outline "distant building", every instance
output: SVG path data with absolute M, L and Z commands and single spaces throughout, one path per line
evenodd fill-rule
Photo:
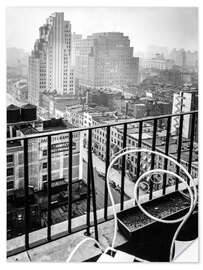
M 83 126 L 84 114 L 83 116 L 84 112 L 84 108 L 83 105 L 77 104 L 79 105 L 67 106 L 66 105 L 66 110 L 65 119 L 72 124 L 78 127 L 82 127 Z
M 63 118 L 66 110 L 66 105 L 72 105 L 79 104 L 79 101 L 77 97 L 75 96 L 61 96 L 56 94 L 54 95 L 51 93 L 43 92 L 45 93 L 41 93 L 40 96 L 39 109 L 43 109 L 47 111 L 48 119 L 53 118 Z
M 78 34 L 77 35 L 74 31 L 72 34 L 71 41 L 71 63 L 72 67 L 75 67 L 76 60 L 76 56 L 80 55 L 79 54 L 82 38 L 82 35 Z
M 163 70 L 172 68 L 172 67 L 174 64 L 174 62 L 168 59 L 166 59 L 160 54 L 156 54 L 155 57 L 147 59 L 143 59 L 142 64 L 143 68 L 148 69 L 156 69 Z
M 174 60 L 176 65 L 186 68 L 193 67 L 195 72 L 198 68 L 198 53 L 197 51 L 191 52 L 190 50 L 186 51 L 184 49 L 176 50 L 178 49 L 173 49 L 170 53 L 169 57 Z
M 159 100 L 157 97 L 146 96 L 139 99 L 140 103 L 146 105 L 139 108 L 144 116 L 147 117 L 163 115 L 171 114 L 172 110 L 172 106 L 171 102 L 167 102 Z M 160 125 L 164 124 L 166 119 L 161 119 L 158 121 L 158 125 Z
M 191 52 L 190 50 L 186 52 L 186 62 L 187 66 L 191 66 L 195 67 L 195 71 L 198 71 L 198 53 L 197 51 Z
M 178 68 L 174 67 L 170 69 L 161 70 L 160 73 L 160 77 L 163 81 L 165 83 L 170 84 L 176 86 L 182 85 L 184 81 L 183 74 Z
M 170 53 L 170 54 L 169 58 L 174 60 L 176 65 L 183 67 L 187 66 L 186 65 L 186 53 L 184 49 L 176 50 L 178 49 L 173 49 Z
M 95 90 L 90 91 L 89 96 L 89 101 L 98 105 L 102 105 L 110 108 L 113 110 L 118 110 L 116 111 L 121 112 L 121 109 L 119 105 L 120 101 L 122 97 L 122 93 L 120 92 L 114 92 L 110 90 L 106 90 L 102 89 L 103 90 L 99 90 L 93 91 Z
M 147 47 L 147 50 L 144 55 L 146 56 L 144 57 L 151 58 L 155 56 L 153 55 L 160 54 L 164 56 L 164 58 L 168 58 L 168 48 L 166 47 L 155 45 L 151 45 Z
M 46 90 L 51 92 L 55 92 L 61 95 L 70 94 L 74 94 L 75 90 L 74 75 L 73 71 L 71 68 L 71 26 L 70 22 L 64 20 L 64 13 L 53 13 L 47 20 L 46 24 L 45 24 L 39 28 L 39 39 L 35 43 L 34 49 L 29 59 L 28 86 L 29 98 L 29 102 L 38 106 L 39 100 L 39 92 Z
M 146 105 L 142 103 L 137 103 L 139 104 L 132 102 L 128 102 L 128 103 L 127 107 L 128 105 L 127 113 L 128 115 L 133 117 L 137 119 L 139 118 L 143 118 L 146 117 L 146 113 L 147 113 L 146 109 Z
M 195 110 L 198 110 L 198 93 L 195 89 L 194 91 L 187 90 L 178 93 L 174 93 L 173 98 L 173 106 L 172 113 L 174 114 L 183 112 L 187 112 Z M 184 116 L 183 127 L 183 137 L 189 139 L 191 136 L 191 131 L 192 119 L 191 115 L 186 115 Z M 180 117 L 173 117 L 172 119 L 171 132 L 172 134 L 177 135 L 180 122 Z M 198 138 L 198 129 L 197 131 L 198 125 L 198 120 L 196 116 L 195 129 L 195 134 L 194 138 L 196 142 Z
M 44 40 L 37 40 L 34 45 L 34 49 L 29 57 L 28 68 L 28 101 L 32 104 L 38 106 L 39 106 L 39 96 L 42 91 L 46 90 L 47 83 L 46 79 L 47 73 L 46 67 L 47 63 L 46 52 L 46 41 Z
M 21 101 L 27 101 L 28 99 L 28 89 L 27 80 L 25 79 L 21 79 L 23 80 L 18 81 L 14 84 L 15 90 L 14 90 L 16 93 L 16 98 Z
M 130 45 L 130 41 L 128 37 L 123 35 L 123 33 L 115 32 L 107 32 L 105 33 L 96 33 L 89 36 L 85 39 L 81 40 L 75 60 L 75 64 L 76 76 L 79 80 L 79 84 L 83 86 L 98 88 L 102 88 L 114 86 L 121 86 L 131 84 L 137 84 L 138 80 L 139 58 L 133 57 L 133 49 Z

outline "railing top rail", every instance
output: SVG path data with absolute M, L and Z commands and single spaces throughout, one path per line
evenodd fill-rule
M 96 126 L 75 128 L 69 129 L 64 129 L 55 131 L 51 131 L 47 132 L 47 131 L 18 137 L 10 138 L 7 139 L 7 142 L 21 140 L 27 139 L 31 139 L 40 138 L 48 136 L 53 136 L 68 133 L 73 132 L 77 132 L 86 131 L 91 129 L 92 130 L 100 128 L 104 128 L 109 127 L 107 126 L 113 127 L 125 124 L 125 123 L 129 124 L 133 124 L 141 122 L 150 121 L 157 119 L 158 120 L 170 117 L 174 117 L 184 115 L 188 115 L 196 113 L 198 113 L 198 110 L 194 110 L 194 111 L 185 112 L 174 114 L 161 115 L 159 116 L 148 117 L 137 119 L 127 119 L 123 121 L 120 121 L 107 124 L 98 125 Z

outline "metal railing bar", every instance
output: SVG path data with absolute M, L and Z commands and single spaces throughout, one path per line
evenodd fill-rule
M 140 173 L 140 164 L 141 156 L 141 152 L 138 152 L 137 155 L 136 175 L 136 181 L 139 177 Z M 139 130 L 138 145 L 137 143 L 138 148 L 141 148 L 142 144 L 142 133 L 143 123 L 141 120 L 139 123 Z M 138 199 L 139 197 L 139 189 L 137 190 L 138 192 Z
M 110 158 L 110 126 L 109 126 L 105 129 L 107 129 L 106 136 L 107 136 L 106 143 L 106 154 L 105 171 L 105 183 L 104 200 L 104 217 L 106 221 L 107 219 L 107 218 L 108 212 L 107 214 L 108 208 L 108 195 L 107 184 L 107 180 L 106 175 L 107 177 L 107 172 L 109 164 Z
M 192 165 L 193 148 L 194 139 L 195 127 L 195 122 L 196 114 L 192 114 L 191 124 L 191 128 L 190 141 L 189 153 L 188 166 L 188 172 L 191 173 Z M 188 179 L 188 184 L 190 184 L 190 179 Z M 189 117 L 191 118 L 191 116 Z
M 154 119 L 153 131 L 152 144 L 152 148 L 151 146 L 152 151 L 155 151 L 156 145 L 156 141 L 157 125 L 157 119 Z M 154 176 L 151 176 L 150 179 L 150 185 L 149 200 L 151 200 L 153 196 L 153 182 L 151 178 L 152 177 Z M 154 169 L 155 161 L 155 155 L 153 154 L 151 154 L 151 164 L 150 168 L 151 170 Z
M 28 139 L 24 139 L 24 189 L 25 195 L 24 199 L 25 211 L 25 223 L 24 221 L 25 229 L 25 248 L 28 249 L 29 247 L 29 211 L 29 176 L 28 159 Z
M 52 224 L 51 215 L 51 195 L 52 191 L 51 182 L 52 181 L 51 176 L 51 135 L 48 136 L 47 147 L 48 147 L 47 151 L 48 155 L 47 154 L 48 164 L 47 168 L 48 172 L 48 176 L 47 193 L 48 200 L 47 203 L 47 210 L 48 208 L 47 217 L 47 224 L 48 222 L 47 231 L 47 240 L 50 241 L 51 239 L 51 222 Z
M 71 233 L 72 217 L 72 132 L 70 132 L 69 135 L 69 158 L 68 156 L 69 160 L 69 171 L 68 188 L 68 195 L 69 193 L 68 198 L 68 232 Z
M 123 210 L 124 202 L 124 190 L 125 184 L 124 186 L 125 178 L 125 166 L 126 158 L 125 154 L 122 158 L 122 164 L 121 179 L 121 196 L 120 209 Z M 123 148 L 126 148 L 127 132 L 127 123 L 124 124 L 123 135 Z
M 90 159 L 92 148 L 92 131 L 91 128 L 88 132 L 88 155 L 87 178 L 87 208 L 86 223 L 87 227 L 86 234 L 88 237 L 90 234 L 90 210 L 91 194 L 91 184 L 90 163 Z
M 93 160 L 92 162 L 92 151 L 90 154 L 90 165 L 89 163 L 90 167 L 91 185 L 92 199 L 93 211 L 94 223 L 95 235 L 95 239 L 98 240 L 98 232 L 97 215 L 96 198 L 95 184 L 94 179 Z
M 182 140 L 183 124 L 183 115 L 180 116 L 179 129 L 178 140 L 177 155 L 177 162 L 181 163 L 180 162 L 181 158 L 181 154 Z M 178 190 L 178 188 L 179 182 L 177 178 L 175 184 L 175 189 Z M 180 171 L 180 167 L 178 166 L 176 166 L 176 172 L 179 176 Z
M 167 120 L 167 129 L 166 138 L 165 151 L 165 155 L 168 155 L 169 151 L 170 136 L 171 124 L 171 116 L 169 116 Z M 166 191 L 166 184 L 167 178 L 167 174 L 164 174 L 163 177 L 163 195 L 165 195 Z M 168 159 L 164 159 L 164 170 L 167 170 L 168 164 Z
M 69 132 L 76 132 L 83 131 L 92 130 L 100 128 L 105 128 L 108 126 L 112 127 L 114 126 L 118 126 L 122 125 L 127 124 L 139 123 L 142 119 L 143 122 L 147 121 L 151 121 L 157 119 L 157 120 L 167 118 L 172 114 L 166 114 L 168 115 L 155 116 L 151 117 L 147 117 L 140 119 L 126 119 L 125 121 L 121 121 L 113 123 L 101 125 L 94 126 L 88 127 L 84 127 L 67 129 L 57 130 L 59 131 L 40 132 L 35 134 L 27 135 L 13 138 L 9 138 L 8 137 L 7 142 L 12 141 L 22 140 L 26 138 L 28 139 L 37 138 L 46 137 L 50 135 L 53 136 L 63 134 Z M 171 115 L 173 116 L 189 115 L 195 113 L 199 112 L 197 110 L 195 111 L 186 112 Z M 15 125 L 17 124 L 19 123 L 15 123 Z

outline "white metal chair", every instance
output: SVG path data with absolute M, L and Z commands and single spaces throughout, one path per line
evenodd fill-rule
M 96 262 L 131 262 L 135 261 L 144 262 L 149 262 L 143 259 L 120 251 L 115 249 L 115 244 L 117 233 L 118 228 L 117 221 L 117 216 L 115 207 L 115 203 L 113 197 L 110 186 L 110 171 L 114 164 L 123 156 L 128 154 L 141 153 L 143 152 L 151 154 L 158 155 L 172 162 L 180 168 L 186 175 L 188 177 L 193 188 L 193 191 L 186 181 L 181 177 L 175 173 L 167 170 L 160 169 L 156 169 L 150 170 L 142 174 L 138 179 L 135 184 L 134 191 L 134 197 L 139 208 L 144 214 L 153 220 L 159 222 L 167 224 L 172 224 L 176 223 L 181 222 L 176 230 L 171 243 L 169 261 L 171 262 L 173 259 L 174 250 L 176 243 L 176 239 L 181 229 L 185 223 L 192 213 L 197 202 L 197 191 L 194 180 L 185 168 L 174 159 L 162 153 L 142 148 L 125 148 L 118 152 L 112 159 L 108 168 L 107 173 L 107 187 L 110 198 L 112 205 L 113 212 L 114 218 L 114 230 L 112 243 L 105 251 L 97 241 L 93 238 L 88 237 L 84 239 L 76 246 L 68 257 L 67 262 L 70 262 L 73 256 L 80 246 L 84 244 L 87 241 L 92 241 L 98 245 L 102 252 L 102 254 Z M 155 174 L 156 173 L 168 173 L 178 179 L 185 184 L 190 196 L 190 206 L 189 210 L 185 215 L 180 218 L 172 220 L 168 220 L 160 219 L 152 215 L 145 210 L 140 203 L 138 197 L 138 191 L 140 181 L 145 177 L 149 175 Z M 111 256 L 113 252 L 114 256 Z M 176 259 L 176 253 L 174 257 Z

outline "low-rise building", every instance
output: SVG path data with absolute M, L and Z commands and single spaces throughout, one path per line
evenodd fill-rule
M 173 114 L 177 114 L 177 113 L 193 111 L 198 109 L 198 91 L 185 88 L 187 89 L 182 91 L 178 93 L 174 93 L 173 98 L 173 111 L 172 109 Z M 184 116 L 183 127 L 183 136 L 188 139 L 191 135 L 192 129 L 192 116 L 190 115 L 186 115 Z M 178 129 L 180 124 L 180 117 L 172 117 L 171 133 L 176 135 L 178 133 Z M 198 121 L 197 117 L 196 117 L 194 125 L 194 138 L 196 142 L 198 139 Z
M 79 126 L 83 126 L 88 127 L 93 126 L 106 125 L 114 123 L 118 123 L 118 125 L 110 127 L 110 149 L 111 157 L 123 148 L 123 125 L 119 125 L 120 120 L 129 119 L 134 120 L 134 118 L 127 117 L 123 115 L 120 115 L 115 112 L 111 112 L 106 109 L 102 111 L 100 107 L 92 109 L 88 108 L 84 109 L 76 107 L 73 113 L 71 108 L 67 109 L 69 117 L 69 122 L 74 121 Z M 105 162 L 106 154 L 106 150 L 107 132 L 106 128 L 98 128 L 92 130 L 92 148 L 94 153 Z M 134 124 L 128 124 L 127 129 L 127 136 L 126 143 L 128 147 L 138 147 L 139 133 L 139 122 Z M 144 121 L 142 131 L 142 142 L 141 147 L 144 148 L 151 149 L 152 147 L 153 128 L 154 128 L 152 123 Z M 137 176 L 137 154 L 129 154 L 126 159 L 126 165 L 127 173 L 132 181 L 135 181 Z M 158 125 L 156 136 L 156 150 L 165 153 L 166 135 L 166 128 Z M 189 159 L 189 147 L 187 138 L 183 138 L 183 146 L 181 150 L 181 163 L 188 169 Z M 141 154 L 140 169 L 141 173 L 149 169 L 151 165 L 151 154 L 147 153 Z M 178 142 L 177 136 L 171 135 L 169 149 L 169 154 L 172 158 L 176 159 L 177 156 Z M 193 160 L 191 170 L 192 177 L 196 178 L 198 174 L 197 147 L 195 146 L 193 153 Z M 154 168 L 163 168 L 164 164 L 164 158 L 157 156 L 155 159 L 155 163 Z M 82 147 L 87 147 L 88 135 L 86 131 L 81 132 L 81 139 L 83 143 Z M 176 167 L 173 162 L 168 162 L 168 169 L 176 173 Z M 167 184 L 169 185 L 174 184 L 174 178 L 169 175 L 167 178 Z M 116 166 L 119 171 L 122 167 L 122 160 L 120 158 Z M 155 188 L 161 188 L 158 184 Z
M 29 180 L 29 186 L 32 186 L 34 190 L 38 191 L 44 189 L 48 179 L 48 174 L 47 170 L 48 162 L 47 137 L 41 137 L 39 138 L 29 139 L 28 144 Z M 15 190 L 22 189 L 24 188 L 24 151 L 23 140 L 13 142 L 11 141 L 7 143 L 7 189 L 8 195 L 12 195 Z M 65 134 L 56 135 L 52 136 L 51 140 L 52 166 L 52 181 L 55 182 L 63 180 L 64 182 L 68 183 L 68 171 L 69 139 L 69 134 L 63 133 Z M 75 127 L 68 122 L 61 119 L 52 119 L 45 121 L 33 121 L 8 124 L 9 128 L 8 130 L 10 137 L 14 135 L 19 137 L 32 134 L 37 134 L 46 131 L 53 131 L 63 129 L 71 129 Z M 73 143 L 72 147 L 73 151 L 72 166 L 72 176 L 73 181 L 79 179 L 79 151 L 80 153 L 79 144 L 79 133 L 75 132 L 73 135 Z
M 44 92 L 40 94 L 40 101 L 38 109 L 46 110 L 47 114 L 47 120 L 51 118 L 63 118 L 66 111 L 66 106 L 74 105 L 79 103 L 79 101 L 77 97 L 73 95 L 69 95 L 63 96 L 51 93 L 45 92 Z

